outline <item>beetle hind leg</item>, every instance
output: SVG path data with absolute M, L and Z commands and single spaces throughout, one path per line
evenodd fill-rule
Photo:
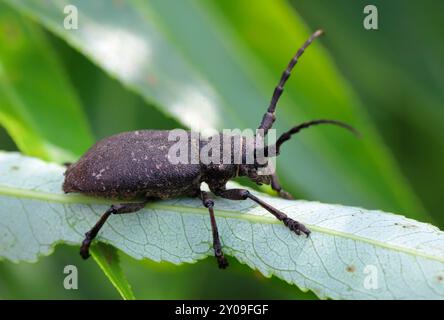
M 213 236 L 213 246 L 218 265 L 220 269 L 224 269 L 228 267 L 228 262 L 223 253 L 217 226 L 214 214 L 214 204 L 213 200 L 209 198 L 209 193 L 201 190 L 201 199 L 203 204 L 209 211 Z
M 140 210 L 146 205 L 147 201 L 137 203 L 128 203 L 115 205 L 111 205 L 109 209 L 103 214 L 95 225 L 89 231 L 85 233 L 85 238 L 82 243 L 80 250 L 80 254 L 83 259 L 88 259 L 90 255 L 89 253 L 89 249 L 92 242 L 95 238 L 102 227 L 111 214 L 122 214 L 135 212 Z

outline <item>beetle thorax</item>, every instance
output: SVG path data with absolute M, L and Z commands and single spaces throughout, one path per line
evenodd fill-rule
M 244 176 L 249 178 L 256 183 L 261 184 L 271 184 L 271 176 L 263 173 L 263 168 L 267 166 L 269 160 L 261 156 L 260 158 L 256 152 L 255 140 L 244 136 L 236 135 L 225 135 L 221 133 L 216 135 L 212 136 L 207 139 L 202 139 L 200 145 L 200 158 L 201 168 L 205 182 L 209 182 L 216 183 L 216 180 L 224 185 L 229 180 L 239 176 Z

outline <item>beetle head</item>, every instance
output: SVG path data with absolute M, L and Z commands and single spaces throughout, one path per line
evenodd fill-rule
M 248 161 L 245 161 L 239 166 L 239 175 L 248 177 L 251 180 L 259 185 L 264 184 L 271 185 L 271 174 L 274 172 L 270 172 L 269 164 L 270 160 L 269 161 L 268 155 L 273 156 L 271 153 L 274 149 L 267 155 L 264 154 L 265 149 L 263 144 L 258 143 L 258 141 L 264 142 L 261 137 L 256 136 L 255 141 L 251 148 L 247 148 L 242 151 L 247 152 L 251 152 L 253 160 L 252 163 L 248 163 Z M 247 158 L 244 153 L 243 157 L 243 160 L 246 160 Z

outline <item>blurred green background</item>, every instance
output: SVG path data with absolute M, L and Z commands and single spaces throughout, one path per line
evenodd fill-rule
M 327 34 L 306 52 L 291 78 L 278 108 L 277 128 L 280 132 L 300 122 L 314 118 L 334 118 L 352 123 L 364 134 L 358 141 L 339 130 L 319 128 L 305 132 L 289 143 L 278 161 L 278 170 L 286 188 L 300 198 L 382 209 L 444 227 L 444 217 L 439 206 L 444 188 L 444 145 L 442 130 L 444 123 L 444 42 L 442 38 L 444 3 L 439 0 L 415 1 L 304 0 L 282 1 L 149 1 L 66 1 L 0 0 L 0 150 L 16 150 L 51 161 L 75 160 L 96 140 L 118 132 L 146 128 L 167 129 L 179 127 L 254 128 L 258 124 L 281 72 L 291 56 L 312 31 L 322 27 Z M 121 253 L 122 266 L 137 298 L 155 299 L 174 298 L 229 298 L 314 299 L 313 293 L 304 293 L 276 278 L 268 279 L 231 259 L 231 269 L 219 271 L 211 257 L 192 265 L 176 266 L 132 259 Z M 93 260 L 81 261 L 76 248 L 60 244 L 51 256 L 42 258 L 35 264 L 0 262 L 0 298 L 115 299 L 121 298 Z M 74 263 L 79 269 L 79 290 L 66 291 L 63 287 L 63 266 Z M 370 31 L 363 29 L 364 7 L 368 4 L 377 5 L 379 15 L 379 30 Z M 79 30 L 63 29 L 64 6 L 73 3 L 79 10 Z

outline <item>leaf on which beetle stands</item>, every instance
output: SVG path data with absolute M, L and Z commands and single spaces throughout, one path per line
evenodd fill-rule
M 260 195 L 263 199 L 309 227 L 312 232 L 309 238 L 294 234 L 267 212 L 250 201 L 232 201 L 216 199 L 216 216 L 225 253 L 258 270 L 266 276 L 274 275 L 305 290 L 313 290 L 320 298 L 349 299 L 412 299 L 419 298 L 444 299 L 444 233 L 435 227 L 396 215 L 379 211 L 370 211 L 358 208 L 303 201 L 291 201 Z M 98 219 L 111 203 L 107 200 L 90 198 L 75 194 L 64 195 L 61 189 L 64 167 L 14 153 L 1 152 L 0 160 L 0 257 L 13 261 L 36 261 L 40 255 L 49 255 L 55 244 L 61 242 L 78 245 L 83 239 L 83 235 Z M 177 264 L 194 262 L 213 254 L 210 221 L 207 210 L 201 206 L 201 200 L 180 198 L 152 203 L 138 213 L 112 216 L 97 237 L 100 241 L 113 245 L 136 259 L 150 259 L 156 261 L 167 261 Z

